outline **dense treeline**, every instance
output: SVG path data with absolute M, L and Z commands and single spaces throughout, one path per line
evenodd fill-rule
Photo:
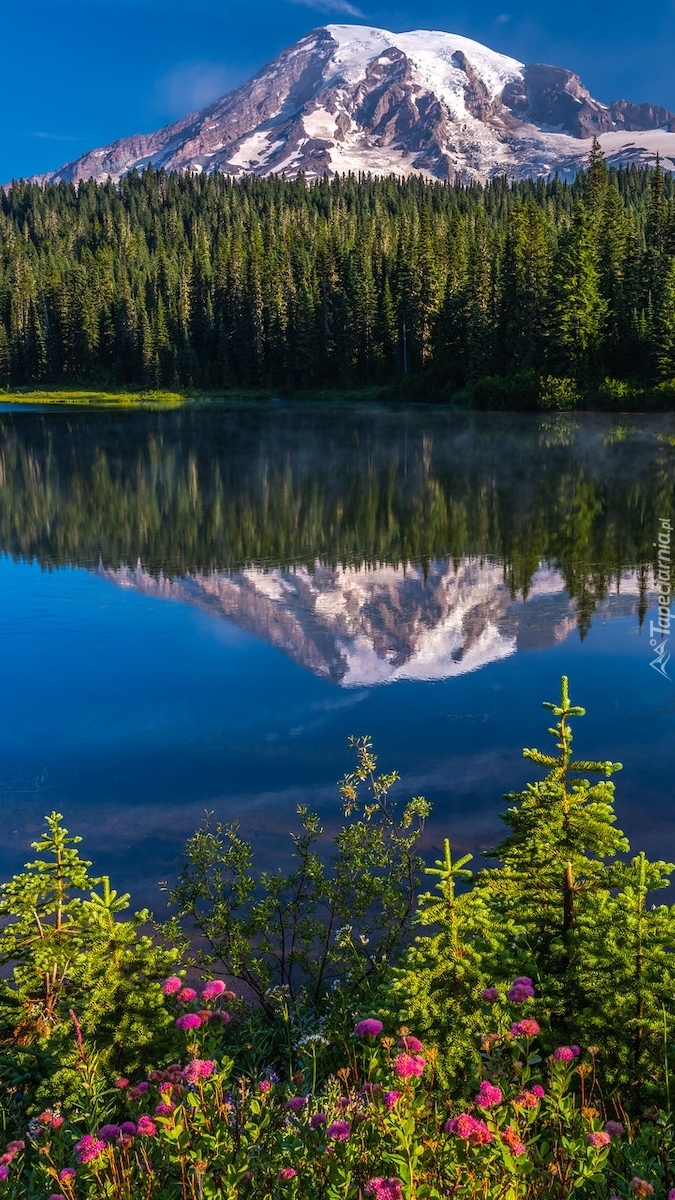
M 179 575 L 257 565 L 400 563 L 469 557 L 500 561 L 512 591 L 526 593 L 541 561 L 559 567 L 576 605 L 580 631 L 587 630 L 596 607 L 625 571 L 639 570 L 641 616 L 646 608 L 649 570 L 657 567 L 655 536 L 659 518 L 675 506 L 675 459 L 671 418 L 642 418 L 618 424 L 608 418 L 560 414 L 534 418 L 521 414 L 429 414 L 423 409 L 365 412 L 351 405 L 348 422 L 331 406 L 260 405 L 153 413 L 69 412 L 0 414 L 0 551 L 51 567 L 66 564 L 120 566 L 141 560 L 146 570 Z
M 486 376 L 519 376 L 526 394 L 527 376 L 565 378 L 597 388 L 606 377 L 651 387 L 675 379 L 675 181 L 659 167 L 608 169 L 598 148 L 574 183 L 553 179 L 512 183 L 501 177 L 483 187 L 352 176 L 319 181 L 177 175 L 147 170 L 127 176 L 117 185 L 86 182 L 45 187 L 19 183 L 0 195 L 0 383 L 17 385 L 76 382 L 211 388 L 388 385 L 425 371 L 428 382 L 451 393 Z

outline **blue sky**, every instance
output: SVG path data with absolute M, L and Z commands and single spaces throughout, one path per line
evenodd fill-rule
M 381 0 L 55 0 L 35 0 L 26 6 L 10 1 L 3 14 L 0 64 L 4 101 L 0 111 L 0 181 L 53 169 L 89 149 L 133 133 L 150 131 L 206 103 L 243 80 L 310 29 L 331 22 L 367 23 L 397 31 L 419 28 L 434 28 L 463 34 L 527 62 L 548 62 L 576 70 L 597 99 L 650 100 L 675 110 L 675 0 L 640 0 L 566 0 L 553 6 L 532 0 L 488 0 L 451 4 L 428 0 L 403 0 L 387 7 Z

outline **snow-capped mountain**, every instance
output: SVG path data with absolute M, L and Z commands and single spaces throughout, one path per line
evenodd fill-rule
M 607 105 L 593 99 L 577 75 L 561 68 L 538 64 L 527 66 L 464 37 L 443 32 L 421 31 L 397 34 L 364 25 L 329 25 L 311 32 L 245 83 L 206 108 L 152 134 L 131 136 L 91 151 L 52 174 L 36 177 L 40 181 L 118 178 L 149 163 L 171 170 L 221 171 L 237 177 L 245 173 L 319 176 L 350 171 L 406 175 L 412 173 L 453 181 L 483 180 L 503 173 L 514 179 L 558 172 L 570 176 L 586 161 L 593 135 L 598 135 L 609 162 L 651 162 L 659 151 L 665 166 L 675 170 L 675 115 L 662 107 L 619 100 Z
M 457 564 L 434 560 L 425 571 L 418 565 L 330 567 L 317 562 L 312 572 L 302 565 L 291 569 L 250 567 L 233 573 L 220 571 L 173 578 L 149 574 L 139 562 L 135 569 L 99 567 L 100 574 L 114 584 L 160 599 L 193 605 L 260 638 L 318 676 L 344 687 L 364 687 L 406 680 L 439 680 L 469 673 L 521 651 L 560 644 L 577 628 L 576 607 L 566 591 L 561 572 L 542 564 L 533 576 L 526 603 L 510 594 L 502 563 L 481 561 L 467 556 Z M 597 606 L 603 618 L 637 613 L 639 586 L 635 573 L 623 576 L 619 592 L 615 589 Z

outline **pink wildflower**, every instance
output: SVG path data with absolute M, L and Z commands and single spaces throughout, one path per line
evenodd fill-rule
M 231 1019 L 230 1014 L 224 1010 L 218 1009 L 210 1012 L 209 1020 L 213 1021 L 221 1021 L 225 1023 L 229 1023 Z
M 327 1118 L 324 1113 L 318 1112 L 320 1113 L 313 1114 L 309 1121 L 310 1128 L 314 1130 L 325 1124 L 326 1124 Z
M 122 1122 L 121 1129 L 121 1134 L 125 1137 L 135 1137 L 137 1130 L 136 1125 L 133 1121 Z
M 186 1081 L 190 1083 L 194 1083 L 201 1078 L 208 1078 L 213 1072 L 215 1068 L 215 1062 L 211 1060 L 207 1060 L 193 1059 L 185 1068 L 183 1072 L 183 1076 Z
M 383 1100 L 384 1105 L 387 1111 L 391 1111 L 395 1106 L 402 1094 L 400 1091 L 395 1090 L 391 1090 L 384 1093 Z
M 482 999 L 488 1002 L 495 1002 L 498 998 L 498 989 L 494 985 L 483 990 L 481 994 Z
M 513 1103 L 527 1109 L 532 1109 L 536 1108 L 539 1102 L 537 1097 L 530 1091 L 526 1090 L 521 1094 L 515 1097 Z
M 556 1061 L 563 1062 L 571 1062 L 575 1056 L 575 1048 L 568 1046 L 562 1046 L 555 1049 L 553 1057 Z
M 402 1078 L 408 1078 L 412 1076 L 420 1077 L 423 1073 L 425 1065 L 425 1059 L 419 1055 L 410 1055 L 406 1053 L 401 1053 L 394 1059 L 394 1067 L 397 1074 Z
M 206 982 L 201 991 L 201 997 L 202 1001 L 206 1002 L 216 998 L 221 995 L 226 989 L 225 984 L 220 980 L 213 979 Z
M 25 1142 L 22 1140 L 15 1140 L 9 1142 L 6 1148 L 6 1152 L 13 1154 L 19 1153 L 25 1149 Z
M 365 1018 L 356 1024 L 354 1032 L 358 1037 L 377 1037 L 382 1032 L 383 1026 L 382 1022 L 374 1018 Z
M 610 1144 L 611 1138 L 609 1134 L 605 1131 L 594 1131 L 587 1135 L 588 1144 L 595 1148 L 601 1148 Z
M 503 1097 L 501 1089 L 485 1080 L 481 1082 L 477 1096 L 475 1098 L 475 1103 L 485 1109 L 501 1104 Z
M 397 1047 L 411 1053 L 418 1053 L 423 1051 L 424 1047 L 422 1042 L 417 1038 L 411 1035 L 405 1035 L 398 1040 Z
M 402 1200 L 403 1195 L 402 1186 L 399 1180 L 394 1177 L 374 1177 L 366 1183 L 364 1190 L 366 1195 L 371 1197 L 375 1200 Z
M 609 1120 L 605 1124 L 605 1130 L 609 1135 L 610 1137 L 620 1137 L 624 1132 L 624 1126 L 619 1122 Z M 672 1199 L 675 1200 L 675 1194 Z
M 187 1004 L 187 1003 L 191 1003 L 196 999 L 197 995 L 196 990 L 190 987 L 182 987 L 180 991 L 177 994 L 176 998 L 179 1002 Z
M 70 1182 L 75 1178 L 77 1173 L 75 1168 L 71 1167 L 64 1167 L 59 1173 L 58 1177 L 60 1181 L 65 1182 Z
M 93 1135 L 86 1135 L 75 1144 L 74 1149 L 76 1155 L 77 1161 L 81 1164 L 87 1163 L 99 1157 L 106 1150 L 106 1143 L 100 1139 L 96 1139 Z
M 277 1177 L 278 1181 L 281 1182 L 288 1181 L 296 1176 L 296 1171 L 291 1167 L 284 1167 L 279 1170 Z
M 257 1086 L 259 1092 L 266 1093 L 270 1091 L 272 1087 L 272 1085 L 269 1080 L 266 1079 L 259 1081 Z
M 517 1037 L 521 1036 L 528 1037 L 534 1037 L 540 1033 L 540 1027 L 537 1021 L 533 1019 L 524 1019 L 511 1025 L 511 1035 Z
M 535 995 L 531 979 L 528 977 L 518 977 L 510 988 L 507 993 L 507 997 L 510 1002 L 516 1004 L 521 1004 Z
M 157 1131 L 156 1125 L 148 1115 L 144 1114 L 139 1117 L 137 1123 L 137 1134 L 144 1136 L 154 1136 Z
M 345 1121 L 337 1120 L 327 1127 L 326 1132 L 328 1137 L 337 1141 L 347 1141 L 351 1132 L 351 1126 Z
M 161 986 L 165 996 L 173 995 L 180 991 L 183 986 L 182 980 L 176 976 L 171 976 L 164 980 Z
M 287 1101 L 285 1106 L 287 1110 L 298 1113 L 307 1105 L 307 1099 L 302 1096 L 294 1096 Z
M 577 1045 L 572 1044 L 570 1048 L 575 1056 L 578 1056 L 581 1052 L 581 1048 Z
M 1 1164 L 0 1167 L 0 1181 L 4 1181 L 8 1178 L 9 1170 L 8 1166 Z
M 195 1013 L 187 1013 L 177 1018 L 175 1022 L 176 1027 L 186 1032 L 200 1027 L 202 1023 L 200 1016 Z
M 114 1086 L 117 1088 L 122 1090 L 127 1088 L 129 1085 L 129 1080 L 123 1077 L 119 1077 L 115 1082 Z
M 545 1089 L 539 1084 L 535 1084 L 528 1090 L 532 1095 L 539 1099 L 543 1098 L 545 1095 Z
M 66 1200 L 65 1196 L 61 1193 L 51 1193 L 47 1200 Z
M 156 1116 L 169 1116 L 174 1112 L 176 1107 L 173 1102 L 160 1101 L 155 1107 L 154 1112 Z
M 493 1140 L 493 1136 L 485 1123 L 468 1114 L 461 1114 L 446 1122 L 444 1128 L 446 1132 L 453 1134 L 476 1145 L 481 1144 L 490 1144 Z

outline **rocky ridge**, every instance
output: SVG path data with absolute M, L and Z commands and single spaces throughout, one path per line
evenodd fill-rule
M 330 25 L 313 31 L 286 50 L 251 79 L 207 107 L 153 133 L 128 137 L 89 152 L 53 173 L 34 177 L 37 182 L 119 179 L 124 173 L 147 166 L 198 173 L 220 171 L 236 177 L 247 174 L 319 177 L 347 171 L 405 175 L 418 172 L 432 179 L 469 182 L 505 174 L 511 178 L 542 176 L 556 171 L 570 177 L 586 162 L 592 137 L 598 135 L 609 162 L 651 162 L 659 151 L 666 168 L 675 169 L 675 115 L 662 107 L 619 100 L 606 105 L 594 99 L 575 73 L 542 63 L 528 66 L 463 37 L 443 32 L 421 31 L 399 34 L 359 25 Z

